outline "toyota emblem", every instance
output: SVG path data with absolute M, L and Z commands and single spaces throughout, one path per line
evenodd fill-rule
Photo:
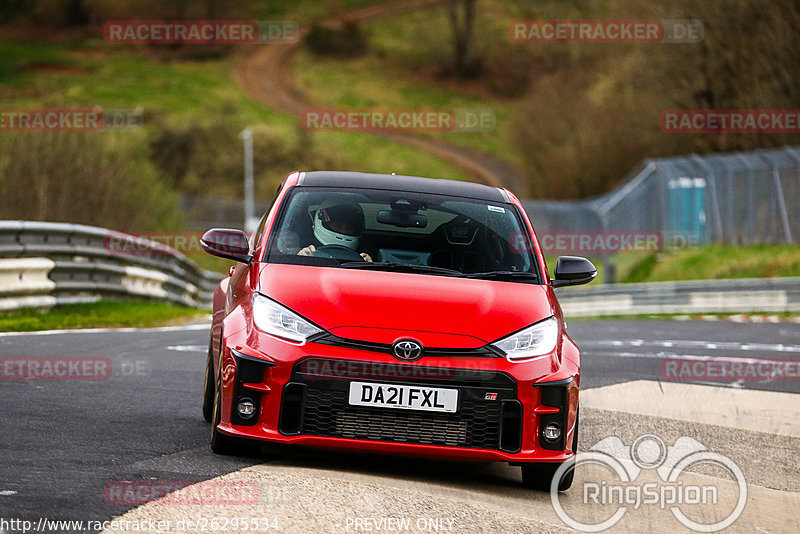
M 392 349 L 393 355 L 398 359 L 404 361 L 415 361 L 421 358 L 423 354 L 423 348 L 421 344 L 412 340 L 399 340 L 394 343 Z

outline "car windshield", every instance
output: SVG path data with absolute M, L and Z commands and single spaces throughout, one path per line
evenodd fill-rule
M 524 229 L 519 211 L 513 204 L 493 202 L 444 195 L 381 190 L 309 188 L 296 187 L 283 204 L 275 232 L 271 235 L 265 260 L 269 262 L 371 270 L 388 270 L 413 273 L 513 281 L 539 282 L 540 274 L 532 256 L 529 235 Z

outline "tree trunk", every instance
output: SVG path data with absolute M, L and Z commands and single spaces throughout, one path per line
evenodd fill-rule
M 453 47 L 454 51 L 453 66 L 453 73 L 459 77 L 463 77 L 469 74 L 470 66 L 470 51 L 473 34 L 473 27 L 475 12 L 475 0 L 450 0 L 448 4 L 449 15 L 453 38 Z

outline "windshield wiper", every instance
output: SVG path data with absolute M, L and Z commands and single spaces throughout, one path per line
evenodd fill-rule
M 456 270 L 432 266 L 407 264 L 394 262 L 344 262 L 338 266 L 348 268 L 353 268 L 371 270 L 378 270 L 419 273 L 428 274 L 440 274 L 454 276 L 463 276 L 463 273 Z
M 539 278 L 536 273 L 525 271 L 511 271 L 500 270 L 496 271 L 491 271 L 466 274 L 465 276 L 469 278 L 488 279 L 515 279 L 538 280 Z

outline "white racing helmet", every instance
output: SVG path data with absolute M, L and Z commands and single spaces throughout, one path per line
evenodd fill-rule
M 357 250 L 359 239 L 364 227 L 364 214 L 358 203 L 353 200 L 344 200 L 333 198 L 324 201 L 316 210 L 313 217 L 313 230 L 315 238 L 323 245 L 339 245 L 347 247 L 353 250 Z

